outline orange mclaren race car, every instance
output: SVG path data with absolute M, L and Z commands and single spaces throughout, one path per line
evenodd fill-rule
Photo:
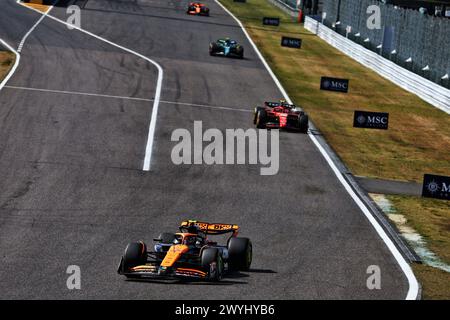
M 200 15 L 209 16 L 209 8 L 204 4 L 196 2 L 192 2 L 191 4 L 190 2 L 187 10 L 187 14 L 196 15 Z
M 161 233 L 159 237 L 155 239 L 154 251 L 148 251 L 145 242 L 135 242 L 128 244 L 122 257 L 118 269 L 118 273 L 129 278 L 178 279 L 197 279 L 211 281 L 219 281 L 227 271 L 249 270 L 252 260 L 252 244 L 249 238 L 236 237 L 239 229 L 238 225 L 200 222 L 195 220 L 188 220 L 181 223 L 178 233 Z M 212 235 L 221 235 L 231 233 L 226 245 L 220 245 L 208 238 Z

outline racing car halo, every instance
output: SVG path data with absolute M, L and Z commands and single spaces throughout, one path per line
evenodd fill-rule
M 178 279 L 194 279 L 210 281 L 219 281 L 226 272 L 244 270 L 249 270 L 252 260 L 252 244 L 249 238 L 237 237 L 239 226 L 231 224 L 224 224 L 200 222 L 195 220 L 182 221 L 178 233 L 161 233 L 159 237 L 155 239 L 154 251 L 148 251 L 145 242 L 133 242 L 128 244 L 118 266 L 118 273 L 129 278 Z M 221 235 L 231 233 L 226 245 L 221 245 L 209 239 L 208 235 Z
M 264 129 L 264 128 L 271 129 L 282 129 L 295 130 L 304 133 L 308 133 L 309 123 L 309 119 L 307 114 L 294 105 L 288 103 L 281 99 L 280 102 L 265 102 L 263 107 L 256 107 L 254 110 L 254 119 L 253 121 L 257 128 Z
M 237 43 L 238 42 L 229 38 L 221 38 L 214 42 L 211 42 L 209 46 L 209 52 L 211 56 L 220 55 L 222 55 L 228 57 L 236 57 L 242 59 L 244 58 L 244 47 L 241 45 Z

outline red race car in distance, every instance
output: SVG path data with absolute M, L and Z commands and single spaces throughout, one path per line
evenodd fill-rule
M 285 129 L 298 131 L 302 133 L 308 133 L 309 121 L 308 115 L 297 107 L 282 100 L 279 102 L 265 102 L 263 107 L 256 107 L 254 111 L 254 123 L 258 129 Z
M 200 15 L 209 16 L 209 8 L 204 4 L 197 2 L 192 2 L 191 4 L 190 2 L 187 10 L 187 14 L 194 15 Z

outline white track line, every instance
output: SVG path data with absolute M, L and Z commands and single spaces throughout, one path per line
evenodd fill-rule
M 151 163 L 153 148 L 157 117 L 161 94 L 163 77 L 163 70 L 161 66 L 155 61 L 137 52 L 122 46 L 115 43 L 90 32 L 53 16 L 47 13 L 46 17 L 69 27 L 73 30 L 77 30 L 101 41 L 118 48 L 124 51 L 134 55 L 153 64 L 158 70 L 158 76 L 155 95 L 149 127 L 144 161 L 143 166 L 143 171 L 150 171 L 151 167 Z M 43 14 L 42 12 L 36 9 L 27 6 L 20 2 L 17 3 L 30 10 Z
M 154 99 L 141 98 L 133 97 L 110 95 L 81 92 L 75 91 L 71 91 L 57 90 L 36 88 L 16 86 L 5 85 L 4 88 L 8 89 L 29 91 L 49 93 L 70 95 L 74 95 L 105 98 L 114 99 L 127 100 L 149 102 L 153 102 Z M 191 107 L 205 108 L 221 110 L 243 112 L 249 113 L 254 112 L 251 110 L 228 107 L 207 105 L 184 102 L 172 101 L 168 101 L 160 100 L 160 104 L 181 105 Z
M 155 100 L 153 99 L 149 99 L 132 97 L 120 96 L 100 94 L 90 93 L 71 91 L 53 90 L 49 89 L 45 89 L 25 87 L 17 86 L 12 86 L 6 85 L 5 88 L 9 89 L 29 91 L 34 91 L 39 92 L 50 93 L 70 95 L 76 95 L 93 97 L 108 98 L 114 99 L 131 100 L 148 102 L 152 102 Z
M 362 211 L 386 245 L 398 263 L 407 278 L 409 286 L 409 289 L 405 299 L 408 300 L 413 300 L 417 299 L 419 291 L 419 285 L 415 276 L 409 264 L 405 260 L 394 244 L 377 221 L 372 215 L 369 210 L 356 194 L 338 169 L 331 158 L 320 144 L 313 134 L 309 133 L 308 135 L 319 150 L 341 183 L 352 198 Z M 253 41 L 238 18 L 233 15 L 230 11 L 217 0 L 213 0 L 219 5 L 236 21 L 243 31 L 252 46 L 274 81 L 287 102 L 292 104 L 292 101 L 287 94 L 282 85 L 269 66 Z
M 230 108 L 232 107 L 214 106 L 208 105 L 189 103 L 180 102 L 164 101 L 160 101 L 160 102 L 165 104 L 182 105 L 193 107 L 207 108 L 214 109 L 230 111 L 234 111 L 241 112 L 251 113 L 254 111 L 246 109 Z
M 21 53 L 22 50 L 25 43 L 27 39 L 36 28 L 45 18 L 48 14 L 53 8 L 53 6 L 50 6 L 49 8 L 40 18 L 26 34 L 21 41 L 18 47 L 17 52 Z M 20 0 L 18 0 L 19 3 Z
M 8 50 L 14 53 L 16 57 L 15 62 L 8 74 L 0 84 L 0 92 L 6 84 L 13 75 L 18 67 L 19 66 L 20 58 L 20 54 L 11 46 L 7 43 L 1 39 L 0 38 L 0 43 L 4 45 Z
M 47 12 L 41 17 L 25 35 L 22 39 L 17 50 L 17 51 L 11 46 L 7 43 L 4 40 L 0 39 L 0 43 L 1 43 L 10 51 L 14 53 L 16 57 L 14 66 L 13 66 L 8 74 L 5 78 L 0 84 L 0 91 L 4 88 L 6 84 L 10 79 L 16 71 L 19 65 L 21 56 L 20 53 L 26 40 L 29 36 L 35 29 L 50 11 L 53 7 L 52 5 Z M 16 0 L 18 4 L 21 0 Z

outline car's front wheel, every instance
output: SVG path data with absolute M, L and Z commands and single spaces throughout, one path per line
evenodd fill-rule
M 265 110 L 266 109 L 260 108 L 262 109 L 257 110 L 256 117 L 256 127 L 260 129 L 264 129 L 266 125 L 266 122 L 267 114 Z
M 212 56 L 214 56 L 216 53 L 218 49 L 217 46 L 217 44 L 213 42 L 211 44 L 210 42 L 209 50 L 209 54 Z
M 301 133 L 307 133 L 309 128 L 309 118 L 306 114 L 302 113 L 300 113 L 298 119 L 298 127 Z
M 259 110 L 263 110 L 265 108 L 259 107 L 255 107 L 254 111 L 253 124 L 255 124 L 255 126 L 257 122 L 257 118 L 258 112 Z
M 128 273 L 131 268 L 141 265 L 145 264 L 147 261 L 147 248 L 144 242 L 134 242 L 128 244 L 126 248 L 119 267 L 121 273 Z

